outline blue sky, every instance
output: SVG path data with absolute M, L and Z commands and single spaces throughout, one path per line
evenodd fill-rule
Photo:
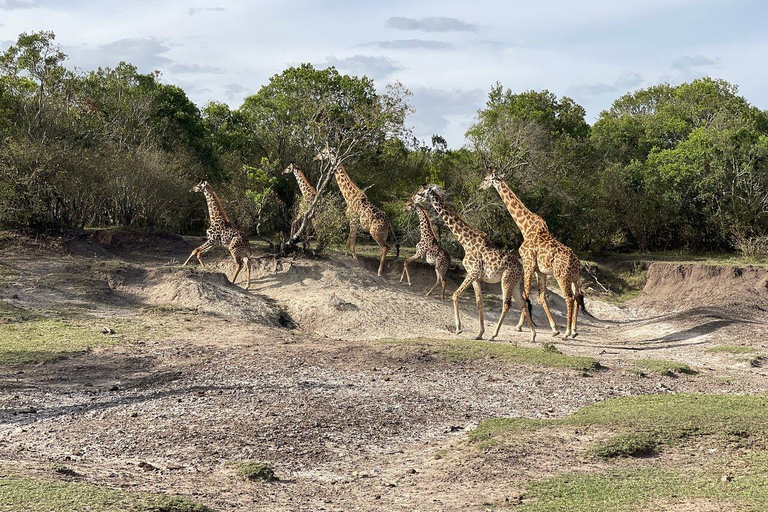
M 417 136 L 426 140 L 434 133 L 443 134 L 453 148 L 463 145 L 465 132 L 496 80 L 515 91 L 547 89 L 559 96 L 568 95 L 585 107 L 590 124 L 621 94 L 661 82 L 681 83 L 706 74 L 739 84 L 741 94 L 762 109 L 768 108 L 768 2 L 754 0 L 728 1 L 688 0 L 477 1 L 266 1 L 213 0 L 185 2 L 162 0 L 60 0 L 0 0 L 0 49 L 9 45 L 21 31 L 53 30 L 73 64 L 85 70 L 129 60 L 143 72 L 160 69 L 164 81 L 181 86 L 200 107 L 212 100 L 224 101 L 234 107 L 286 67 L 307 61 L 321 67 L 334 65 L 344 73 L 370 75 L 382 89 L 388 82 L 399 81 L 414 93 L 411 100 L 417 111 L 409 120 Z

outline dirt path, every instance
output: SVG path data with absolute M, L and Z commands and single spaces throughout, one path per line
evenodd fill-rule
M 584 375 L 572 370 L 510 363 L 491 358 L 458 361 L 441 352 L 416 345 L 383 343 L 381 338 L 450 337 L 447 327 L 453 322 L 450 303 L 422 296 L 434 279 L 428 268 L 417 269 L 414 288 L 399 285 L 399 264 L 390 263 L 384 278 L 347 259 L 262 263 L 255 288 L 248 294 L 204 273 L 166 269 L 163 258 L 155 254 L 145 262 L 135 256 L 128 267 L 93 268 L 94 259 L 70 256 L 45 259 L 16 256 L 2 260 L 9 273 L 0 292 L 2 301 L 44 312 L 73 307 L 95 330 L 113 318 L 146 326 L 154 335 L 45 364 L 0 368 L 0 462 L 17 473 L 52 477 L 51 466 L 65 464 L 91 483 L 187 495 L 220 510 L 463 510 L 514 496 L 534 470 L 511 467 L 486 467 L 481 475 L 509 474 L 509 478 L 478 478 L 478 470 L 450 457 L 451 450 L 479 421 L 496 416 L 563 417 L 580 407 L 615 396 L 690 391 L 753 393 L 766 390 L 766 370 L 732 354 L 710 354 L 705 349 L 722 344 L 747 345 L 764 352 L 766 316 L 746 316 L 745 311 L 702 308 L 662 315 L 588 301 L 598 320 L 584 321 L 581 337 L 570 342 L 551 338 L 543 327 L 539 341 L 553 341 L 565 353 L 596 357 L 604 369 Z M 227 462 L 246 459 L 264 460 L 274 467 L 281 481 L 270 484 L 237 480 Z M 639 375 L 634 366 L 637 358 L 671 359 L 689 364 L 701 373 L 697 376 Z M 514 331 L 518 312 L 512 312 L 499 339 L 526 344 L 527 334 Z M 470 339 L 476 327 L 473 299 L 468 296 L 461 306 Z M 488 330 L 498 314 L 498 300 L 488 300 Z M 73 277 L 72 268 L 87 268 L 96 278 Z M 553 295 L 558 321 L 562 323 L 562 301 Z M 538 325 L 546 325 L 540 308 L 535 308 Z M 213 260 L 213 268 L 226 269 L 226 262 Z M 168 302 L 181 308 L 153 309 Z M 556 454 L 558 445 L 543 448 Z

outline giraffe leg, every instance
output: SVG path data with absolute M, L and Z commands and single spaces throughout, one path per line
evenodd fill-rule
M 424 295 L 426 296 L 430 296 L 430 295 L 435 288 L 440 284 L 441 280 L 439 274 L 437 275 L 436 281 L 432 288 Z
M 201 256 L 208 251 L 215 245 L 214 242 L 209 239 L 203 244 L 192 251 L 192 252 L 183 265 L 187 265 L 192 258 L 195 257 L 197 258 L 203 268 L 206 268 L 202 260 Z
M 350 220 L 350 232 L 347 244 L 349 251 L 354 259 L 357 260 L 356 251 L 357 227 L 357 220 Z
M 509 272 L 505 271 L 502 275 L 501 285 L 502 289 L 503 305 L 502 310 L 493 335 L 488 340 L 494 340 L 498 335 L 504 320 L 511 306 L 511 289 L 513 284 L 511 281 L 511 277 Z M 521 308 L 521 313 L 524 313 L 525 308 Z
M 577 328 L 576 328 L 579 311 L 578 297 L 581 295 L 581 292 L 577 276 L 576 280 L 572 280 L 571 285 L 572 290 L 574 294 L 573 307 L 573 316 L 571 330 L 571 337 L 575 339 L 578 335 Z
M 382 230 L 374 230 L 374 234 L 373 232 L 372 235 L 374 239 L 380 247 L 380 262 L 378 270 L 378 276 L 382 276 L 386 256 L 390 248 L 386 241 L 388 234 L 388 229 L 384 229 Z
M 566 278 L 562 277 L 557 280 L 563 293 L 567 310 L 567 316 L 566 330 L 564 338 L 568 338 L 572 333 L 572 325 L 573 311 L 575 303 L 575 298 Z
M 402 283 L 404 277 L 407 277 L 408 286 L 412 285 L 409 274 L 407 266 L 408 264 L 421 258 L 422 257 L 421 252 L 417 250 L 417 251 L 413 256 L 409 258 L 404 261 L 403 272 L 400 278 L 400 283 Z
M 247 276 L 247 283 L 245 287 L 246 291 L 250 288 L 251 280 L 251 273 L 252 261 L 250 256 L 248 256 L 243 259 L 245 259 Z
M 461 327 L 461 323 L 459 311 L 459 306 L 458 302 L 460 297 L 463 293 L 479 276 L 474 273 L 467 273 L 467 275 L 462 283 L 453 294 L 452 298 L 454 306 L 454 311 L 456 330 L 456 334 L 460 334 L 462 331 Z
M 521 254 L 521 258 L 523 261 L 523 269 L 524 273 L 523 280 L 523 285 L 524 289 L 522 295 L 523 299 L 526 299 L 530 297 L 530 292 L 532 285 L 533 276 L 535 271 L 535 263 L 532 256 L 525 254 Z M 525 317 L 522 310 L 520 316 L 516 329 L 518 331 L 522 331 L 522 327 L 524 322 Z
M 546 300 L 547 282 L 547 275 L 542 273 L 537 273 L 538 280 L 537 283 L 539 290 L 539 302 L 547 315 L 552 331 L 552 336 L 557 336 L 561 333 L 556 329 L 556 324 Z
M 484 321 L 483 310 L 482 291 L 481 286 L 479 278 L 472 283 L 474 289 L 480 326 L 480 330 L 475 338 L 477 340 L 481 340 L 484 332 Z
M 232 278 L 232 283 L 235 284 L 240 271 L 241 271 L 243 264 L 243 259 L 241 256 L 237 255 L 233 255 L 234 261 L 235 259 L 236 269 Z
M 441 302 L 442 300 L 443 302 L 445 298 L 446 282 L 444 278 L 441 278 L 442 288 Z

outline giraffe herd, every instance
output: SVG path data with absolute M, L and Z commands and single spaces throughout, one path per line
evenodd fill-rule
M 459 310 L 459 299 L 470 285 L 474 289 L 480 327 L 476 339 L 482 339 L 484 332 L 483 304 L 481 283 L 501 284 L 503 302 L 502 311 L 490 340 L 496 339 L 513 299 L 522 312 L 516 328 L 520 332 L 524 323 L 529 327 L 531 343 L 535 340 L 536 331 L 532 316 L 530 294 L 534 273 L 537 278 L 539 301 L 548 318 L 553 336 L 560 335 L 546 299 L 547 276 L 554 276 L 563 294 L 567 309 L 565 338 L 577 336 L 577 321 L 579 307 L 587 315 L 579 276 L 580 262 L 573 251 L 553 236 L 542 218 L 529 210 L 505 182 L 503 174 L 490 167 L 479 189 L 495 187 L 525 240 L 518 250 L 520 258 L 493 246 L 487 234 L 466 222 L 446 201 L 442 188 L 436 185 L 422 185 L 404 206 L 406 211 L 416 210 L 419 217 L 420 238 L 413 256 L 404 261 L 400 282 L 406 277 L 409 287 L 411 282 L 407 264 L 422 258 L 435 267 L 436 282 L 426 295 L 430 295 L 439 284 L 442 288 L 441 300 L 445 298 L 446 274 L 451 262 L 450 254 L 441 246 L 432 224 L 427 206 L 431 207 L 453 234 L 464 250 L 463 265 L 467 275 L 452 296 L 456 334 L 463 332 Z M 350 226 L 347 248 L 355 260 L 358 228 L 366 230 L 380 247 L 378 275 L 382 275 L 386 256 L 390 248 L 387 242 L 391 224 L 384 211 L 374 205 L 349 176 L 343 166 L 326 147 L 315 156 L 314 161 L 324 161 L 330 164 L 337 184 L 347 205 L 346 213 Z M 207 202 L 210 221 L 206 242 L 192 251 L 184 266 L 195 256 L 203 267 L 202 255 L 216 245 L 228 248 L 237 267 L 232 278 L 233 284 L 245 263 L 247 272 L 247 290 L 250 286 L 252 257 L 247 237 L 232 225 L 217 195 L 206 181 L 202 181 L 190 191 L 203 193 Z M 300 214 L 316 199 L 317 191 L 298 167 L 291 162 L 282 173 L 295 175 L 301 193 Z M 300 216 L 291 224 L 291 237 L 295 232 Z

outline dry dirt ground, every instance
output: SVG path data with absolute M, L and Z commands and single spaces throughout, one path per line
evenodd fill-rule
M 412 288 L 398 283 L 403 260 L 389 260 L 384 277 L 375 276 L 375 262 L 336 255 L 329 259 L 260 259 L 250 292 L 229 284 L 219 272 L 232 270 L 224 252 L 210 253 L 208 271 L 179 268 L 196 241 L 176 238 L 99 235 L 98 239 L 79 237 L 55 247 L 16 244 L 0 252 L 0 302 L 46 314 L 74 314 L 91 329 L 114 328 L 114 343 L 44 364 L 0 366 L 0 465 L 18 475 L 52 478 L 51 466 L 62 463 L 79 474 L 78 480 L 115 487 L 185 495 L 218 510 L 483 510 L 483 503 L 511 503 L 530 479 L 568 470 L 568 439 L 557 438 L 531 448 L 525 461 L 472 460 L 452 455 L 452 449 L 465 443 L 468 431 L 486 418 L 512 416 L 553 419 L 607 398 L 645 393 L 700 392 L 755 393 L 767 390 L 766 370 L 740 356 L 705 352 L 715 345 L 742 345 L 766 351 L 765 272 L 752 275 L 695 275 L 696 267 L 670 264 L 651 267 L 649 287 L 638 299 L 620 307 L 589 297 L 586 305 L 599 320 L 584 318 L 576 341 L 551 337 L 540 307 L 534 303 L 540 343 L 553 342 L 564 354 L 592 356 L 603 368 L 589 373 L 510 362 L 491 357 L 458 360 L 430 347 L 389 342 L 414 338 L 454 339 L 450 300 L 422 296 L 435 280 L 431 267 L 414 265 Z M 248 459 L 270 463 L 280 480 L 274 483 L 248 482 L 236 478 L 229 462 Z M 687 363 L 700 374 L 668 376 L 636 371 L 637 359 L 665 359 Z M 496 343 L 528 344 L 528 333 L 513 330 L 520 312 L 513 308 Z M 461 302 L 465 331 L 459 339 L 472 339 L 478 326 L 471 289 Z M 499 312 L 498 285 L 486 285 L 486 337 Z M 563 303 L 555 290 L 550 291 L 558 323 L 563 324 Z M 756 296 L 742 294 L 739 287 L 748 280 Z M 452 293 L 461 277 L 453 274 L 447 292 Z

